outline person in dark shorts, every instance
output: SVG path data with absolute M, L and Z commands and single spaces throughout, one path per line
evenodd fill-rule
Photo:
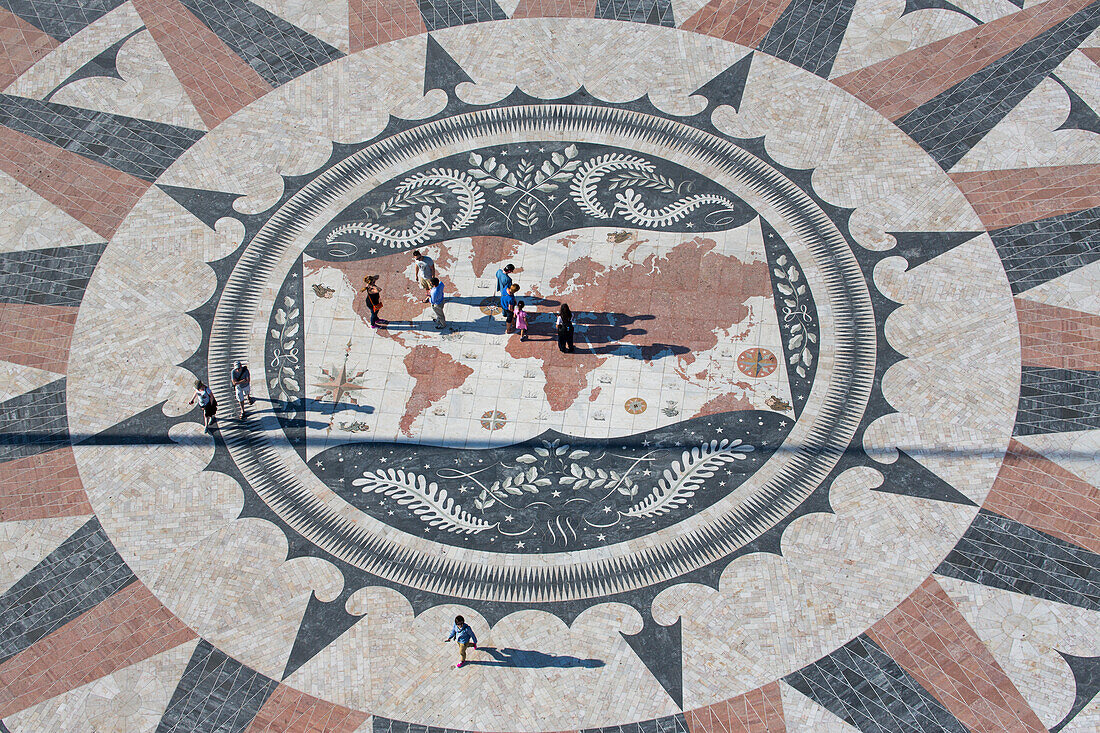
M 211 390 L 200 380 L 195 380 L 195 393 L 188 404 L 193 405 L 198 400 L 203 416 L 204 429 L 210 430 L 215 419 L 217 408 L 217 403 Z
M 573 341 L 574 331 L 571 312 L 567 304 L 563 303 L 560 308 L 556 323 L 558 339 L 558 347 L 561 352 L 573 352 L 575 349 Z
M 514 332 L 515 320 L 514 310 L 517 302 L 516 294 L 520 287 L 514 283 L 508 287 L 507 292 L 503 293 L 500 300 L 501 307 L 505 318 L 505 333 L 509 334 Z
M 382 307 L 381 294 L 381 288 L 377 285 L 378 275 L 375 274 L 364 277 L 365 287 L 360 292 L 366 292 L 366 303 L 371 313 L 370 322 L 370 326 L 375 329 L 379 328 L 379 313 Z

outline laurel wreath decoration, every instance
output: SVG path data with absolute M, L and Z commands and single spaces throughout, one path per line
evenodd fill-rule
M 702 485 L 705 479 L 712 478 L 716 469 L 724 464 L 746 459 L 746 454 L 754 450 L 753 446 L 745 444 L 740 439 L 732 440 L 711 441 L 683 452 L 679 461 L 673 461 L 670 467 L 663 472 L 662 477 L 649 494 L 621 514 L 625 516 L 640 518 L 660 516 L 680 507 L 690 499 Z
M 432 527 L 453 533 L 474 534 L 494 528 L 496 524 L 491 524 L 468 513 L 435 482 L 428 482 L 425 476 L 395 469 L 366 471 L 351 483 L 365 493 L 375 493 L 394 498 L 399 505 L 409 507 L 413 514 Z

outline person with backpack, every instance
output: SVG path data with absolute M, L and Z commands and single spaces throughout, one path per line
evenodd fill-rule
M 212 429 L 218 406 L 215 398 L 209 387 L 200 380 L 196 380 L 194 384 L 195 393 L 188 404 L 193 405 L 197 399 L 203 415 L 204 429 L 208 431 Z
M 466 653 L 468 648 L 477 648 L 477 639 L 472 629 L 465 621 L 463 616 L 459 615 L 455 617 L 455 619 L 450 635 L 444 642 L 455 640 L 458 646 L 459 662 L 454 666 L 459 669 L 467 662 Z

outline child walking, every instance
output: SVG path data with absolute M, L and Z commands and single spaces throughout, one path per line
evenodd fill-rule
M 528 330 L 527 314 L 524 309 L 525 305 L 524 301 L 518 301 L 516 305 L 514 313 L 516 329 L 520 335 L 520 341 L 527 341 L 527 328 Z
M 454 624 L 449 637 L 444 642 L 455 640 L 458 646 L 459 661 L 455 666 L 460 669 L 466 662 L 466 652 L 467 648 L 477 648 L 477 639 L 472 629 L 465 621 L 463 616 L 459 615 L 455 617 Z

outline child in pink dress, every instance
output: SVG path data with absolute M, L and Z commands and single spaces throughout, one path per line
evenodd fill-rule
M 524 301 L 518 301 L 514 312 L 515 318 L 515 327 L 520 336 L 521 341 L 527 340 L 527 332 L 528 326 L 527 319 L 527 315 L 524 309 Z

